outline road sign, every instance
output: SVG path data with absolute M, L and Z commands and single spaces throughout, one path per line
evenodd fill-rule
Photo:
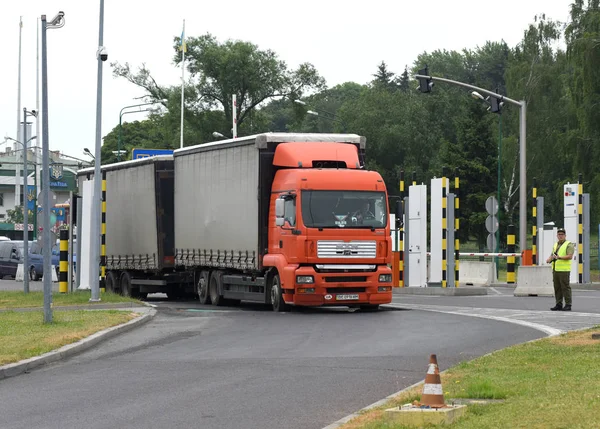
M 487 242 L 486 242 L 488 250 L 491 251 L 495 251 L 496 247 L 496 239 L 495 235 L 492 234 L 488 234 L 487 238 Z
M 169 155 L 173 154 L 173 150 L 169 149 L 155 149 L 137 148 L 132 149 L 132 159 L 137 159 L 150 157 L 154 156 L 165 155 Z
M 497 199 L 493 196 L 490 196 L 486 201 L 485 206 L 487 213 L 491 215 L 496 215 L 498 212 L 498 203 Z
M 487 217 L 485 221 L 486 229 L 489 233 L 495 233 L 498 229 L 499 225 L 498 221 L 496 217 L 491 215 Z

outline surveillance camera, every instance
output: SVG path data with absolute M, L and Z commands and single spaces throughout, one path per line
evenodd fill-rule
M 108 58 L 108 53 L 107 49 L 103 46 L 100 46 L 98 50 L 98 55 L 102 61 L 106 61 Z
M 65 12 L 61 11 L 48 23 L 51 26 L 59 26 L 63 21 L 64 17 L 64 13 Z
M 37 117 L 38 112 L 36 110 L 32 110 L 31 113 L 34 117 Z

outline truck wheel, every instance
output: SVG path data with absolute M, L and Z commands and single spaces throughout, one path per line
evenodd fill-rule
M 131 275 L 127 272 L 126 271 L 122 273 L 121 278 L 120 285 L 121 283 L 121 294 L 126 297 L 131 297 L 132 295 Z
M 197 292 L 199 297 L 199 301 L 201 305 L 209 305 L 211 302 L 209 291 L 210 272 L 206 270 L 200 272 L 199 278 L 197 286 Z
M 222 274 L 220 271 L 216 270 L 211 273 L 210 277 L 209 288 L 209 292 L 210 298 L 212 305 L 219 306 L 224 305 L 224 301 L 223 297 L 218 293 L 221 288 L 222 284 Z
M 280 278 L 278 274 L 275 274 L 271 280 L 271 300 L 273 311 L 278 312 L 283 312 L 289 310 L 290 306 L 284 302 L 282 295 L 282 291 Z
M 114 293 L 118 293 L 120 286 L 119 288 L 118 274 L 113 271 L 109 271 L 106 277 L 106 287 L 107 291 Z

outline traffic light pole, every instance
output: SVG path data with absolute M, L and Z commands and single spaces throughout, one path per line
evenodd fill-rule
M 422 92 L 430 92 L 431 88 L 430 81 L 436 81 L 443 82 L 463 87 L 472 90 L 477 91 L 490 97 L 520 107 L 520 136 L 519 140 L 520 146 L 519 201 L 519 246 L 522 253 L 526 248 L 527 208 L 526 194 L 527 196 L 526 173 L 526 100 L 517 101 L 491 91 L 465 83 L 448 79 L 421 74 L 417 74 L 415 77 L 421 84 L 420 88 L 423 87 Z M 520 258 L 522 263 L 524 258 Z

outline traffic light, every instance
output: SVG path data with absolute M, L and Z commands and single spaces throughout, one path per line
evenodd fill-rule
M 489 106 L 488 109 L 489 110 L 493 113 L 501 113 L 502 105 L 503 107 L 504 103 L 502 100 L 502 96 L 501 98 L 492 97 L 489 97 L 490 108 Z
M 431 88 L 435 85 L 434 84 L 429 76 L 428 68 L 429 67 L 425 66 L 426 67 L 418 71 L 418 74 L 426 77 L 418 77 L 419 85 L 416 89 L 423 93 L 427 93 L 431 92 Z

